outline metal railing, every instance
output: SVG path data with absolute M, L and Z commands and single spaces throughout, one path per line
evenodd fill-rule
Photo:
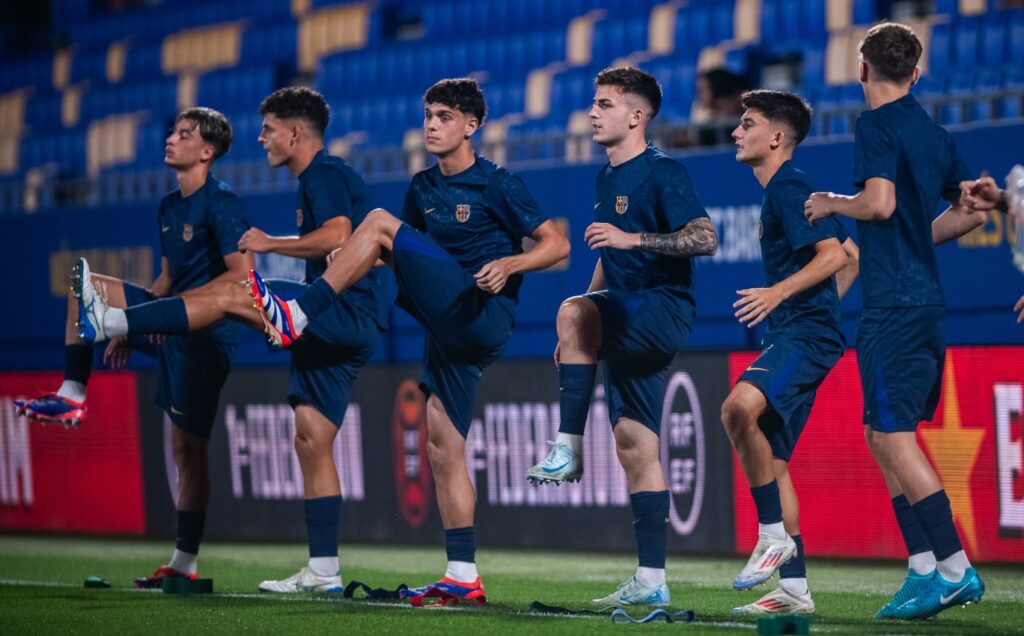
M 164 167 L 127 172 L 115 172 L 92 178 L 51 177 L 39 180 L 29 188 L 24 181 L 0 183 L 0 214 L 18 214 L 57 208 L 125 205 L 153 202 L 177 187 L 173 172 Z M 598 163 L 603 161 L 603 151 L 592 143 L 589 132 L 575 133 L 556 132 L 518 135 L 499 142 L 485 141 L 479 150 L 499 163 L 517 169 L 550 167 L 574 163 Z M 934 118 L 953 130 L 972 126 L 1024 121 L 1024 116 L 1000 117 L 1004 104 L 1016 102 L 1016 113 L 1024 113 L 1024 88 L 960 95 L 925 96 L 917 98 Z M 346 160 L 371 183 L 407 179 L 413 167 L 431 164 L 424 150 L 409 151 L 399 146 L 354 148 Z M 652 141 L 661 148 L 676 153 L 704 152 L 731 145 L 730 123 L 698 126 L 668 124 L 650 130 Z M 295 188 L 294 178 L 285 170 L 271 169 L 263 159 L 245 162 L 226 162 L 215 167 L 216 174 L 243 194 L 289 191 Z M 824 106 L 815 111 L 811 139 L 817 142 L 851 138 L 856 118 L 864 109 L 863 104 L 851 103 Z M 969 121 L 971 109 L 986 106 L 994 116 L 984 121 Z M 711 145 L 691 145 L 689 140 L 711 138 Z

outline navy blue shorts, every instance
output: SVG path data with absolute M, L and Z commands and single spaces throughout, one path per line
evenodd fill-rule
M 826 338 L 816 338 L 811 334 L 802 337 L 788 336 L 784 333 L 774 337 L 766 337 L 761 355 L 739 376 L 738 381 L 745 381 L 758 388 L 766 398 L 769 406 L 759 419 L 758 424 L 770 444 L 775 457 L 789 461 L 814 404 L 817 389 L 843 354 L 843 345 Z
M 148 355 L 155 355 L 158 359 L 158 387 L 155 403 L 168 414 L 173 424 L 185 431 L 204 439 L 209 439 L 218 412 L 219 394 L 231 369 L 231 359 L 237 348 L 237 343 L 222 341 L 206 331 L 184 335 L 167 335 L 160 345 L 153 345 L 146 336 L 131 336 L 128 341 L 132 348 Z M 148 302 L 155 298 L 150 291 L 140 286 L 125 282 L 124 289 L 128 307 Z
M 379 339 L 380 331 L 373 317 L 355 308 L 342 293 L 331 306 L 312 320 L 298 340 L 289 349 L 291 356 L 290 377 L 288 399 L 293 408 L 300 404 L 309 404 L 335 425 L 341 427 L 350 400 L 352 387 L 359 370 L 371 357 Z M 300 296 L 307 284 L 283 279 L 267 279 L 267 286 L 285 301 Z
M 940 397 L 945 357 L 944 306 L 925 306 L 924 307 L 864 308 L 861 313 L 857 335 L 857 354 L 862 386 L 864 406 L 863 423 L 880 432 L 914 432 L 920 422 L 932 419 Z
M 420 387 L 427 396 L 437 395 L 454 425 L 464 437 L 468 435 L 480 379 L 484 369 L 499 357 L 512 332 L 514 325 L 515 300 L 503 295 L 493 295 L 479 289 L 473 276 L 467 273 L 451 255 L 438 245 L 425 233 L 403 224 L 395 236 L 393 247 L 393 261 L 398 290 L 398 303 L 412 315 L 426 329 L 425 348 L 425 368 Z
M 685 302 L 664 289 L 652 289 L 639 292 L 605 290 L 584 295 L 596 304 L 602 319 L 602 344 L 599 353 L 605 380 L 607 405 L 612 426 L 621 418 L 636 420 L 659 435 L 668 368 L 685 343 L 694 314 L 692 303 Z

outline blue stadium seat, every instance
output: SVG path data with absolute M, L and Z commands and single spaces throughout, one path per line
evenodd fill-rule
M 972 68 L 978 63 L 979 43 L 979 29 L 981 22 L 977 17 L 966 17 L 960 19 L 954 27 L 953 32 L 953 56 L 955 68 L 968 69 Z
M 825 0 L 805 0 L 797 2 L 800 9 L 801 32 L 802 38 L 806 41 L 819 44 L 823 47 L 827 39 L 826 21 L 825 14 Z
M 950 25 L 947 23 L 940 23 L 933 26 L 930 41 L 928 73 L 944 74 L 949 67 L 951 43 L 952 38 Z
M 801 64 L 801 85 L 811 89 L 816 89 L 820 87 L 824 84 L 824 48 L 817 46 L 811 45 L 802 47 L 801 52 L 802 63 Z
M 957 15 L 959 11 L 959 0 L 935 0 L 935 13 L 949 15 Z
M 763 0 L 760 24 L 760 31 L 761 43 L 766 46 L 773 48 L 778 41 L 782 38 L 782 28 L 780 22 L 780 0 Z
M 852 0 L 853 9 L 852 16 L 853 24 L 858 25 L 870 25 L 886 15 L 878 13 L 877 0 Z M 883 3 L 884 4 L 891 4 L 891 1 Z
M 734 0 L 714 0 L 712 7 L 713 41 L 715 44 L 727 40 L 732 39 L 734 22 L 733 18 L 734 6 Z
M 984 69 L 979 71 L 974 79 L 973 88 L 974 99 L 968 105 L 968 121 L 987 121 L 993 119 L 996 115 L 996 100 L 992 95 L 998 92 L 1001 86 L 1001 74 L 998 70 Z
M 1009 49 L 1006 58 L 1019 64 L 1024 58 L 1024 8 L 1017 10 L 1013 11 L 1009 21 L 1009 31 L 1008 35 Z
M 981 60 L 984 65 L 988 66 L 1001 65 L 1006 59 L 1006 41 L 1009 24 L 1006 19 L 1006 15 L 1001 12 L 993 12 L 986 16 L 982 25 L 982 35 Z
M 1021 104 L 1023 100 L 1018 94 L 1017 96 L 1005 97 L 1000 100 L 999 107 L 1000 118 L 1016 118 L 1024 116 L 1024 105 Z M 1016 66 L 1007 70 L 1004 75 L 1003 86 L 1005 89 L 1018 91 L 1024 90 L 1024 67 Z

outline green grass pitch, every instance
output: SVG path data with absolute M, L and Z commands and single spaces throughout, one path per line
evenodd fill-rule
M 0 536 L 0 630 L 5 634 L 307 634 L 320 633 L 375 634 L 461 633 L 574 634 L 673 631 L 689 634 L 756 633 L 756 619 L 731 615 L 729 608 L 756 600 L 763 591 L 735 592 L 729 586 L 743 559 L 670 556 L 668 573 L 673 609 L 690 608 L 698 614 L 695 624 L 614 625 L 607 617 L 560 617 L 531 614 L 531 601 L 586 610 L 590 599 L 607 594 L 632 573 L 636 561 L 630 554 L 597 554 L 499 550 L 482 546 L 478 560 L 489 600 L 486 605 L 422 610 L 395 603 L 379 604 L 308 595 L 272 596 L 255 592 L 259 580 L 289 576 L 305 562 L 304 545 L 204 544 L 200 560 L 200 575 L 215 580 L 215 595 L 183 597 L 131 590 L 131 578 L 145 574 L 169 558 L 170 542 L 133 540 Z M 902 564 L 811 559 L 809 577 L 818 611 L 811 620 L 811 633 L 960 634 L 1024 633 L 1024 566 L 981 566 L 988 591 L 982 604 L 948 610 L 933 620 L 906 623 L 874 620 L 872 614 L 902 581 Z M 444 565 L 443 548 L 341 546 L 344 581 L 358 579 L 375 587 L 418 586 L 439 578 Z M 110 589 L 85 589 L 82 582 L 89 575 L 105 576 L 114 586 Z

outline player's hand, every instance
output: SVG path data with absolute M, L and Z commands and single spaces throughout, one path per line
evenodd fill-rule
M 511 263 L 507 258 L 502 258 L 490 262 L 483 266 L 474 276 L 479 288 L 491 294 L 497 294 L 503 289 L 507 282 L 509 277 L 513 274 Z
M 1013 308 L 1015 312 L 1019 312 L 1017 319 L 1017 323 L 1024 322 L 1024 295 L 1022 295 Z
M 271 251 L 272 245 L 272 240 L 270 236 L 258 228 L 252 227 L 243 234 L 238 243 L 238 251 L 245 252 L 249 250 L 259 253 L 263 253 Z
M 615 249 L 634 249 L 640 246 L 640 235 L 625 232 L 610 223 L 592 223 L 585 229 L 584 237 L 591 249 L 597 249 L 607 247 Z
M 334 249 L 326 256 L 326 261 L 329 266 L 334 259 L 340 252 L 342 248 L 340 247 Z
M 995 208 L 1003 195 L 1003 191 L 999 189 L 994 179 L 987 176 L 975 180 L 961 181 L 960 186 L 961 192 L 960 205 L 970 209 L 987 211 Z
M 118 336 L 110 339 L 103 355 L 103 364 L 113 369 L 118 369 L 126 365 L 130 357 L 131 349 L 127 344 L 125 336 Z
M 763 321 L 783 300 L 781 292 L 773 287 L 766 288 L 750 288 L 736 291 L 742 297 L 734 303 L 733 307 L 738 309 L 735 315 L 742 324 L 746 324 L 749 329 Z
M 832 204 L 834 193 L 828 192 L 816 192 L 811 195 L 804 205 L 805 218 L 813 225 L 816 221 L 833 215 Z

